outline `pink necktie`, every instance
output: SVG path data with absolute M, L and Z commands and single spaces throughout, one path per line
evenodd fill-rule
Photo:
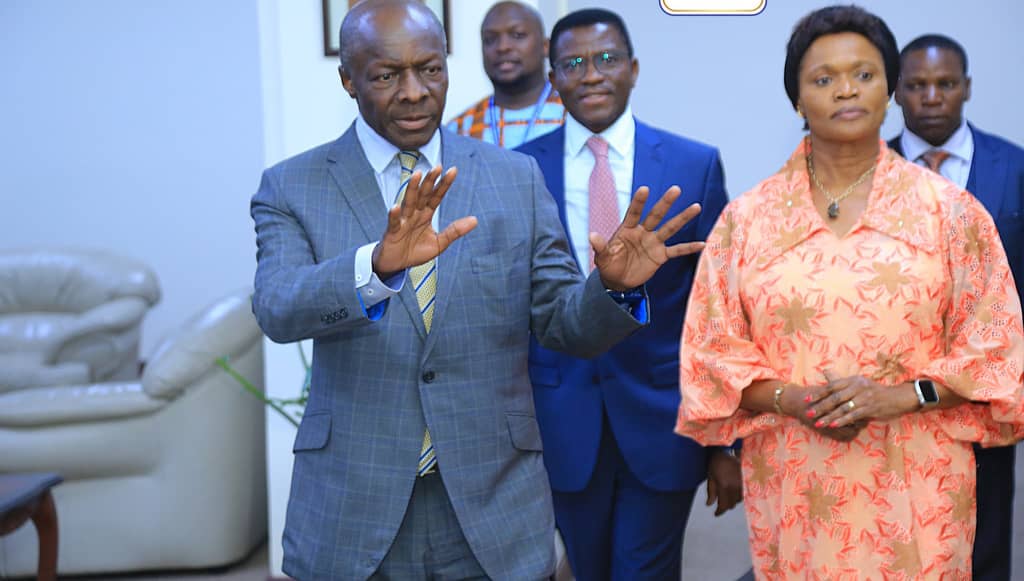
M 933 149 L 922 154 L 921 158 L 926 164 L 928 168 L 937 173 L 940 173 L 939 170 L 943 162 L 952 155 L 948 152 L 943 150 Z
M 586 145 L 593 152 L 595 163 L 589 181 L 589 232 L 595 232 L 608 240 L 621 223 L 619 212 L 616 188 L 608 157 L 608 144 L 602 137 L 594 135 L 587 139 Z M 590 268 L 594 269 L 594 253 L 591 247 L 590 256 Z

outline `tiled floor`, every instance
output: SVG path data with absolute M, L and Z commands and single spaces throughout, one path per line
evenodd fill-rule
M 716 519 L 711 510 L 703 506 L 702 491 L 698 496 L 687 530 L 683 559 L 685 580 L 734 581 L 750 568 L 750 559 L 747 549 L 745 522 L 742 511 L 735 510 Z M 267 551 L 264 545 L 241 563 L 224 571 L 215 572 L 177 573 L 160 573 L 138 576 L 132 575 L 77 578 L 83 580 L 110 579 L 120 581 L 174 580 L 181 581 L 266 581 L 268 576 Z M 1014 555 L 1013 567 L 1018 578 L 1024 579 L 1024 446 L 1019 446 L 1017 452 L 1017 501 L 1015 506 L 1014 529 L 1015 534 L 1014 547 L 1018 549 Z

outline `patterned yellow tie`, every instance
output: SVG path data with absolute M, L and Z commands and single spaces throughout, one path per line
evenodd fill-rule
M 424 325 L 429 334 L 431 328 L 434 311 L 437 278 L 436 269 L 436 259 L 432 259 L 426 263 L 409 269 L 409 276 L 414 288 L 423 319 Z M 416 164 L 420 157 L 420 152 L 403 150 L 397 153 L 401 167 L 401 182 L 397 198 L 397 203 L 401 203 L 404 198 L 408 184 Z M 436 465 L 436 458 L 428 429 L 425 433 L 418 465 L 418 476 L 424 476 L 432 472 Z

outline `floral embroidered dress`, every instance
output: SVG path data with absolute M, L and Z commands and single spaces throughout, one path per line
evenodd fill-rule
M 971 443 L 1007 444 L 1024 436 L 1024 343 L 1019 300 L 1004 252 L 991 218 L 976 199 L 936 174 L 900 158 L 882 143 L 869 200 L 857 223 L 841 238 L 831 231 L 813 205 L 805 161 L 808 143 L 804 141 L 781 171 L 726 207 L 703 252 L 690 300 L 681 346 L 681 403 L 675 431 L 705 444 L 726 444 L 743 437 L 744 496 L 755 572 L 760 579 L 969 579 L 975 523 L 975 466 Z M 756 380 L 777 379 L 804 385 L 823 384 L 826 368 L 840 377 L 858 374 L 892 386 L 916 378 L 931 378 L 976 403 L 906 415 L 894 420 L 870 422 L 851 443 L 842 443 L 822 436 L 791 418 L 739 409 L 742 390 Z

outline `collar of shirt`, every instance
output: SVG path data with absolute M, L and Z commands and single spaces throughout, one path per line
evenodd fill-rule
M 401 149 L 392 144 L 370 127 L 360 113 L 356 120 L 356 135 L 371 166 L 378 175 L 382 174 L 392 162 L 395 162 L 396 156 Z M 429 142 L 419 149 L 421 156 L 416 168 L 425 167 L 429 168 L 441 163 L 441 143 L 440 130 L 436 130 Z
M 814 237 L 824 234 L 834 237 L 814 204 L 807 172 L 807 155 L 810 149 L 810 139 L 808 135 L 780 171 L 757 186 L 752 192 L 742 196 L 738 212 L 756 216 L 758 226 L 726 220 L 722 226 L 726 238 L 736 248 L 743 248 L 744 256 L 757 257 L 757 269 L 763 268 L 776 258 Z M 941 216 L 934 201 L 935 191 L 953 187 L 951 183 L 926 170 L 907 170 L 905 166 L 916 167 L 913 163 L 896 154 L 881 140 L 877 164 L 867 204 L 856 225 L 844 237 L 860 236 L 861 230 L 866 229 L 881 233 L 929 253 L 937 253 Z M 759 206 L 756 211 L 749 210 L 750 203 Z
M 947 161 L 940 166 L 939 173 L 962 189 L 966 189 L 968 183 L 974 148 L 973 136 L 965 120 L 945 143 L 937 147 L 951 154 Z M 901 145 L 906 159 L 924 166 L 920 156 L 934 147 L 908 130 L 904 130 L 901 137 Z
M 359 114 L 356 120 L 356 132 L 357 138 L 375 174 L 376 181 L 385 207 L 389 208 L 395 203 L 401 182 L 401 167 L 396 155 L 400 150 L 371 128 Z M 441 138 L 439 129 L 424 146 L 419 149 L 421 156 L 414 168 L 425 173 L 434 165 L 441 164 Z M 432 220 L 435 231 L 438 227 L 440 211 L 434 213 Z
M 973 156 L 973 138 L 965 120 L 961 125 L 950 137 L 946 142 L 936 148 L 917 135 L 906 129 L 902 132 L 901 145 L 906 160 L 917 161 L 921 155 L 932 149 L 941 149 L 948 152 L 954 157 L 969 164 Z
M 632 159 L 635 142 L 635 121 L 632 115 L 631 108 L 628 104 L 622 115 L 611 125 L 599 134 L 603 138 L 609 143 L 609 156 L 616 155 L 621 159 Z M 586 146 L 586 142 L 593 133 L 586 128 L 570 115 L 566 115 L 565 123 L 566 135 L 566 153 L 573 157 L 580 155 Z

